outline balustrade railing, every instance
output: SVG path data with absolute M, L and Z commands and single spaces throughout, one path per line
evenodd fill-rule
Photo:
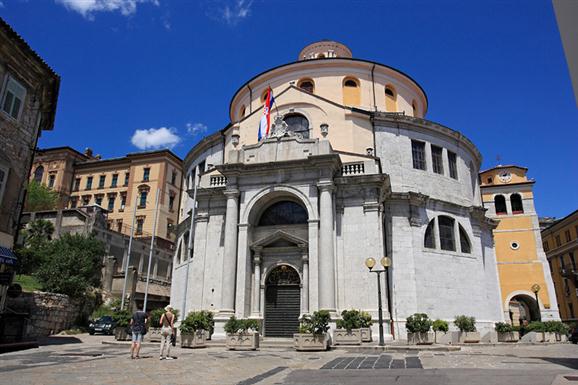
M 212 187 L 216 187 L 225 186 L 227 182 L 227 178 L 224 176 L 218 175 L 216 176 L 210 176 L 209 186 Z
M 347 163 L 342 166 L 342 174 L 343 176 L 356 175 L 360 175 L 365 174 L 365 170 L 364 163 L 362 162 L 356 162 L 354 163 Z

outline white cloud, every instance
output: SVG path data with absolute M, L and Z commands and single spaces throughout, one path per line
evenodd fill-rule
M 142 150 L 151 149 L 168 148 L 172 148 L 182 140 L 176 133 L 176 129 L 164 127 L 159 128 L 141 129 L 136 129 L 131 139 L 131 143 L 138 148 Z
M 186 127 L 187 131 L 190 135 L 194 135 L 201 134 L 206 132 L 208 128 L 205 124 L 201 123 L 187 123 Z
M 137 4 L 142 3 L 151 3 L 158 6 L 159 4 L 158 0 L 55 0 L 56 2 L 61 4 L 67 8 L 67 9 L 75 11 L 79 13 L 84 17 L 88 19 L 92 19 L 95 12 L 113 12 L 117 11 L 126 16 L 136 13 Z
M 236 25 L 240 20 L 244 19 L 250 15 L 250 9 L 254 0 L 234 0 L 234 3 L 231 5 L 227 4 L 221 9 L 222 17 L 225 22 L 230 25 Z

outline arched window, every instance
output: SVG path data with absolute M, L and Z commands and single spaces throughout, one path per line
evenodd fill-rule
M 513 193 L 510 197 L 512 213 L 515 214 L 519 214 L 524 213 L 523 205 L 521 196 L 517 193 Z
M 314 83 L 312 79 L 300 79 L 298 83 L 298 88 L 302 89 L 308 92 L 313 93 L 314 91 Z
M 435 244 L 435 218 L 429 222 L 429 223 L 426 229 L 424 239 L 424 247 L 426 248 L 430 248 L 435 249 L 436 245 Z
M 445 216 L 438 216 L 438 222 L 440 237 L 440 248 L 443 250 L 456 251 L 455 243 L 454 222 L 455 222 L 453 218 Z
M 263 93 L 261 97 L 261 102 L 264 103 L 266 102 L 267 94 L 268 90 L 266 89 Z
M 290 201 L 281 201 L 272 204 L 262 213 L 258 223 L 259 226 L 285 225 L 300 224 L 307 224 L 308 216 L 306 209 L 297 203 Z
M 344 79 L 343 84 L 343 104 L 351 106 L 358 106 L 360 103 L 360 90 L 359 81 L 355 78 L 349 77 Z
M 321 53 L 319 54 L 318 54 L 317 58 L 319 59 L 327 57 L 324 55 L 326 54 Z
M 307 119 L 303 115 L 299 114 L 289 114 L 284 117 L 285 124 L 286 122 L 288 126 L 288 130 L 303 138 L 309 138 L 309 123 Z
M 417 103 L 414 99 L 412 102 L 412 108 L 413 116 L 416 117 L 418 116 Z
M 41 165 L 35 169 L 34 176 L 34 181 L 38 183 L 41 183 L 43 177 L 44 171 L 44 167 Z
M 239 119 L 241 119 L 245 117 L 246 109 L 245 105 L 242 105 L 240 109 L 239 115 Z
M 462 253 L 466 253 L 470 254 L 471 252 L 471 244 L 468 237 L 467 233 L 464 228 L 460 225 L 459 226 L 460 245 L 461 251 Z
M 397 110 L 397 96 L 395 90 L 391 85 L 387 85 L 385 88 L 385 103 L 386 111 L 389 112 L 396 112 Z
M 495 209 L 497 215 L 503 215 L 507 214 L 507 212 L 506 201 L 503 195 L 496 195 L 494 199 Z

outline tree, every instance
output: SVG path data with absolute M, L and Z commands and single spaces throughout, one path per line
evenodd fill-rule
M 51 210 L 56 209 L 57 204 L 58 200 L 58 194 L 54 191 L 43 185 L 35 181 L 31 181 L 28 185 L 26 202 L 25 203 L 25 211 L 32 212 L 44 210 Z
M 28 225 L 22 232 L 24 239 L 24 246 L 15 250 L 18 260 L 16 270 L 18 274 L 30 274 L 34 272 L 40 262 L 40 253 L 42 249 L 44 249 L 51 240 L 54 229 L 52 222 L 45 220 L 40 219 L 32 221 Z
M 103 243 L 92 236 L 64 234 L 61 238 L 51 241 L 40 251 L 41 263 L 35 274 L 43 285 L 45 290 L 68 295 L 73 298 L 82 298 L 91 287 L 96 287 L 100 286 L 101 261 L 105 252 Z

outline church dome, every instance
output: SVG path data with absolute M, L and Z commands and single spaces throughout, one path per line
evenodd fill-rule
M 343 44 L 335 41 L 327 40 L 322 40 L 308 45 L 302 49 L 299 55 L 298 60 L 304 60 L 328 58 L 352 58 L 352 54 L 350 49 Z

